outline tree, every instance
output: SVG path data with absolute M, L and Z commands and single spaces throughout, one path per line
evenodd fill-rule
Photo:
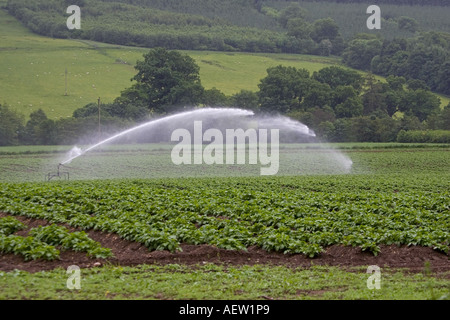
M 343 62 L 347 65 L 354 68 L 365 70 L 370 70 L 373 58 L 381 53 L 382 43 L 379 39 L 360 39 L 358 38 L 351 41 L 348 46 L 343 53 Z
M 201 100 L 204 90 L 200 80 L 199 72 L 199 68 L 191 57 L 182 54 L 176 51 L 168 51 L 163 48 L 156 48 L 144 55 L 144 60 L 137 62 L 135 69 L 139 72 L 131 79 L 137 81 L 130 89 L 126 90 L 122 93 L 121 102 L 126 102 L 143 103 L 151 110 L 162 113 L 169 112 L 181 106 L 192 105 L 197 105 Z
M 425 81 L 417 79 L 411 79 L 407 81 L 408 90 L 409 89 L 414 91 L 419 89 L 426 90 L 430 90 Z
M 233 95 L 232 94 L 231 100 L 231 104 L 235 107 L 252 110 L 254 110 L 258 109 L 258 96 L 255 92 L 247 90 L 241 90 L 240 92 Z
M 402 16 L 397 19 L 397 21 L 399 29 L 409 31 L 413 33 L 417 32 L 419 28 L 419 26 L 418 22 L 414 19 L 409 17 L 403 16 Z
M 338 104 L 344 103 L 347 100 L 353 98 L 359 98 L 359 93 L 351 86 L 337 86 L 334 90 L 332 94 L 332 100 L 331 105 L 334 109 Z
M 112 103 L 106 104 L 102 104 L 100 107 L 100 115 L 102 119 L 113 117 L 117 117 L 122 119 L 126 119 L 136 121 L 140 121 L 146 119 L 148 115 L 148 109 L 144 106 L 135 102 L 123 102 L 119 99 L 116 99 L 116 101 Z M 87 105 L 74 111 L 73 116 L 75 118 L 79 118 L 98 117 L 98 103 L 91 103 Z
M 286 113 L 295 109 L 299 109 L 303 98 L 307 93 L 311 83 L 311 79 L 309 77 L 309 72 L 305 69 L 297 69 L 294 67 L 287 67 L 279 65 L 279 66 L 267 69 L 268 75 L 260 81 L 258 96 L 261 110 L 269 112 L 279 112 Z
M 335 66 L 330 66 L 313 73 L 312 78 L 322 83 L 328 84 L 331 88 L 335 89 L 339 86 L 352 86 L 354 89 L 359 90 L 361 89 L 363 82 L 363 78 L 358 72 L 351 70 Z
M 315 21 L 312 26 L 310 36 L 315 42 L 319 44 L 319 50 L 318 54 L 322 55 L 337 54 L 341 54 L 345 47 L 343 39 L 339 32 L 339 28 L 335 21 L 330 18 L 325 19 L 320 19 Z
M 388 84 L 390 89 L 396 91 L 402 91 L 403 89 L 404 84 L 406 83 L 406 79 L 403 77 L 399 77 L 391 75 L 387 77 L 386 80 Z
M 279 19 L 279 22 L 283 28 L 287 28 L 288 24 L 289 21 L 293 19 L 299 19 L 304 20 L 307 14 L 307 11 L 301 7 L 298 3 L 295 3 L 291 4 L 281 12 Z
M 40 110 L 35 111 L 30 114 L 30 118 L 26 124 L 24 132 L 23 142 L 26 144 L 35 145 L 39 145 L 43 144 L 46 139 L 45 134 L 41 129 L 41 125 L 48 120 L 48 119 L 45 113 L 42 109 L 38 109 Z
M 385 101 L 384 90 L 383 86 L 380 81 L 376 81 L 374 76 L 372 74 L 368 74 L 366 78 L 366 83 L 367 89 L 363 95 L 364 113 L 365 115 L 369 115 L 377 111 L 377 110 L 381 110 L 382 112 L 387 113 Z
M 340 118 L 349 118 L 358 116 L 362 115 L 363 109 L 363 104 L 360 98 L 358 97 L 351 97 L 343 102 L 343 103 L 338 104 L 335 108 L 335 112 L 337 117 Z
M 450 102 L 444 109 L 440 110 L 438 110 L 434 113 L 429 116 L 428 117 L 426 122 L 427 126 L 428 129 L 435 130 L 450 130 Z
M 389 90 L 384 93 L 383 102 L 384 100 L 384 102 L 387 114 L 391 117 L 399 110 L 399 107 L 404 96 L 405 92 L 402 90 L 396 90 L 398 91 L 393 90 Z
M 439 110 L 440 104 L 441 104 L 440 100 L 436 95 L 429 91 L 422 89 L 418 89 L 414 91 L 409 91 L 403 100 L 400 106 L 400 111 L 409 113 L 417 117 L 421 121 L 426 120 L 428 116 Z
M 202 99 L 203 104 L 207 105 L 208 106 L 224 106 L 228 105 L 229 101 L 228 102 L 228 97 L 219 90 L 218 89 L 214 87 L 214 88 L 207 90 L 204 91 Z
M 321 56 L 330 56 L 331 52 L 332 52 L 333 46 L 332 42 L 328 39 L 323 39 L 319 44 L 315 53 Z
M 302 104 L 302 108 L 306 110 L 317 107 L 322 108 L 326 106 L 330 106 L 332 97 L 332 91 L 329 85 L 325 83 L 321 83 L 317 81 L 310 81 L 310 86 L 303 99 Z
M 330 18 L 325 18 L 327 19 L 320 19 L 313 22 L 311 33 L 311 37 L 316 43 L 320 43 L 323 40 L 327 39 L 329 40 L 333 40 L 339 36 L 340 36 L 339 32 L 339 28 L 335 21 L 334 20 Z
M 437 78 L 438 78 L 437 82 L 438 84 L 436 90 L 445 94 L 450 95 L 450 57 L 439 69 L 438 75 Z
M 6 146 L 15 145 L 19 143 L 19 139 L 21 132 L 23 128 L 24 117 L 20 114 L 15 111 L 11 110 L 7 105 L 0 105 L 0 146 Z
M 310 39 L 311 27 L 311 25 L 301 18 L 296 18 L 294 19 L 290 19 L 287 24 L 288 34 L 290 36 L 292 36 L 300 40 Z

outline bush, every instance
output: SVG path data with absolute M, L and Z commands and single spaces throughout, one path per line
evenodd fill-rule
M 409 131 L 401 130 L 398 134 L 397 141 L 401 143 L 450 143 L 450 130 L 429 130 L 423 131 L 417 130 Z

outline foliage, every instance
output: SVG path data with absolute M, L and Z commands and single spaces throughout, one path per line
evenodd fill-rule
M 37 0 L 32 3 L 22 0 L 9 0 L 7 7 L 10 13 L 20 20 L 35 33 L 58 38 L 76 38 L 123 45 L 146 47 L 164 47 L 169 49 L 231 51 L 270 52 L 291 52 L 292 48 L 289 43 L 290 37 L 280 30 L 275 19 L 254 10 L 250 2 L 237 0 L 224 2 L 215 0 L 201 1 L 189 0 L 181 4 L 177 1 L 164 2 L 154 1 L 133 1 L 127 0 L 107 1 L 91 0 L 83 6 L 83 29 L 70 31 L 66 29 L 64 13 L 66 8 L 64 3 L 52 0 Z M 223 17 L 218 18 L 217 11 Z
M 270 68 L 267 71 L 268 74 L 266 78 L 262 79 L 259 85 L 259 94 L 260 107 L 262 111 L 280 112 L 285 113 L 300 108 L 300 104 L 303 98 L 307 93 L 310 81 L 310 76 L 308 71 L 304 69 L 299 70 L 294 67 L 285 67 L 280 65 L 276 67 Z
M 191 57 L 182 54 L 176 51 L 168 51 L 162 47 L 150 50 L 145 56 L 143 61 L 138 61 L 135 67 L 137 73 L 133 78 L 136 82 L 131 88 L 122 93 L 118 101 L 126 104 L 128 102 L 146 105 L 148 109 L 161 113 L 169 111 L 168 108 L 175 108 L 188 105 L 195 105 L 199 103 L 203 94 L 204 89 L 200 82 L 199 71 L 199 67 Z
M 431 32 L 422 34 L 415 38 L 407 40 L 396 39 L 392 40 L 384 40 L 381 48 L 379 48 L 363 62 L 357 55 L 362 50 L 357 50 L 357 47 L 350 45 L 344 57 L 344 61 L 347 65 L 369 70 L 377 74 L 385 76 L 392 75 L 405 77 L 408 80 L 415 80 L 415 82 L 411 82 L 411 89 L 418 89 L 416 88 L 429 89 L 446 94 L 450 94 L 450 48 L 449 44 L 450 34 Z M 351 59 L 357 59 L 352 62 Z
M 363 77 L 357 72 L 353 70 L 344 69 L 344 68 L 336 66 L 332 66 L 319 70 L 318 72 L 314 72 L 312 78 L 320 82 L 328 84 L 331 88 L 335 89 L 339 86 L 351 86 L 355 89 L 358 90 L 362 88 L 363 81 Z
M 15 111 L 10 109 L 7 105 L 0 105 L 0 146 L 16 145 L 19 141 L 20 131 L 23 130 L 23 125 L 24 117 L 20 114 Z
M 50 245 L 44 243 L 31 237 L 24 237 L 12 235 L 6 236 L 0 234 L 0 252 L 5 253 L 11 253 L 23 256 L 26 261 L 31 260 L 41 259 L 48 260 L 54 260 L 59 258 L 59 251 L 54 247 Z
M 107 248 L 103 248 L 99 243 L 93 240 L 84 232 L 70 232 L 64 227 L 55 225 L 32 228 L 27 237 L 12 235 L 17 231 L 25 228 L 25 225 L 13 217 L 0 218 L 0 252 L 5 253 L 11 253 L 22 256 L 27 260 L 45 259 L 46 260 L 54 260 L 59 258 L 59 251 L 54 246 L 60 246 L 64 250 L 72 250 L 76 251 L 87 252 L 88 256 L 96 258 L 108 258 L 112 256 L 111 250 Z
M 232 106 L 241 108 L 249 110 L 255 110 L 259 108 L 258 101 L 258 96 L 255 92 L 248 90 L 241 90 L 241 91 L 231 96 L 231 103 L 230 103 Z
M 416 131 L 418 130 L 407 131 L 401 130 L 398 135 L 397 140 L 398 142 L 407 143 L 430 143 L 428 142 L 437 143 L 450 143 L 450 131 L 446 130 L 438 130 Z
M 359 33 L 368 33 L 381 36 L 386 39 L 405 38 L 409 38 L 413 37 L 422 31 L 428 32 L 432 30 L 442 32 L 450 32 L 450 23 L 447 17 L 448 5 L 435 3 L 442 0 L 434 2 L 424 0 L 425 5 L 418 5 L 416 1 L 413 6 L 413 1 L 405 0 L 409 3 L 403 6 L 400 1 L 377 1 L 377 3 L 372 3 L 368 1 L 328 1 L 324 0 L 318 1 L 297 1 L 263 0 L 262 3 L 264 9 L 274 11 L 279 13 L 297 2 L 307 12 L 306 21 L 310 23 L 319 19 L 331 18 L 336 22 L 343 37 L 347 41 L 355 37 Z M 366 23 L 368 16 L 366 10 L 370 4 L 376 4 L 380 6 L 382 11 L 382 15 L 381 30 L 367 30 Z M 404 25 L 404 23 L 411 21 L 411 24 Z M 417 27 L 415 24 L 411 19 L 417 22 Z
M 440 273 L 416 272 L 412 273 L 401 269 L 390 269 L 382 273 L 382 290 L 368 290 L 366 284 L 367 279 L 370 275 L 366 274 L 367 268 L 361 267 L 347 269 L 339 266 L 322 266 L 312 265 L 307 268 L 303 267 L 264 265 L 252 259 L 248 265 L 235 266 L 227 264 L 217 264 L 209 263 L 192 265 L 176 264 L 151 264 L 135 266 L 127 266 L 105 265 L 100 268 L 82 268 L 82 290 L 62 290 L 61 286 L 67 282 L 67 274 L 60 269 L 33 273 L 16 270 L 9 272 L 0 272 L 0 299 L 5 301 L 21 299 L 40 300 L 125 300 L 155 299 L 192 300 L 258 300 L 262 297 L 283 300 L 382 300 L 424 300 L 449 299 L 448 292 L 449 280 Z M 178 307 L 170 310 L 165 309 L 167 317 L 175 316 L 180 312 Z M 277 314 L 289 314 L 289 309 L 284 309 L 281 313 L 278 308 Z
M 354 177 L 321 178 L 275 177 L 268 179 L 187 179 L 152 181 L 104 181 L 63 184 L 2 184 L 0 195 L 0 210 L 13 214 L 49 220 L 54 223 L 64 223 L 85 229 L 94 229 L 117 234 L 124 239 L 144 244 L 151 250 L 180 250 L 179 243 L 199 244 L 207 243 L 228 249 L 242 249 L 254 245 L 270 250 L 289 253 L 303 253 L 309 256 L 316 256 L 327 246 L 335 244 L 353 245 L 377 254 L 381 244 L 414 245 L 428 246 L 444 251 L 448 251 L 450 236 L 448 228 L 448 189 L 442 180 L 440 185 L 422 178 L 420 186 L 415 179 L 403 179 L 401 183 L 396 178 L 388 179 L 384 176 L 372 178 L 368 185 L 367 177 Z M 57 241 L 60 228 L 48 227 L 35 232 L 48 232 Z M 400 188 L 401 192 L 391 192 Z
M 112 256 L 112 253 L 110 249 L 101 247 L 100 243 L 93 240 L 84 232 L 70 232 L 64 227 L 53 224 L 49 226 L 42 226 L 34 228 L 30 231 L 30 235 L 36 239 L 54 246 L 60 245 L 65 250 L 71 250 L 85 252 L 91 257 L 100 258 L 108 258 Z
M 364 70 L 370 70 L 371 66 L 372 60 L 376 56 L 381 52 L 382 44 L 380 40 L 375 38 L 363 39 L 357 38 L 350 41 L 347 47 L 344 51 L 342 57 L 345 64 L 353 68 Z
M 12 234 L 19 230 L 24 229 L 25 225 L 16 219 L 12 217 L 2 217 L 4 218 L 0 218 L 0 235 L 4 235 L 7 236 Z

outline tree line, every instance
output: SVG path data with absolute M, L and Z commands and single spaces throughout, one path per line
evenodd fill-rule
M 406 39 L 382 40 L 377 37 L 368 35 L 361 35 L 350 41 L 342 56 L 345 64 L 353 68 L 369 71 L 384 76 L 394 75 L 412 79 L 420 80 L 424 83 L 426 87 L 434 91 L 446 94 L 450 94 L 450 34 L 430 32 L 411 39 Z
M 121 93 L 113 103 L 100 105 L 92 103 L 74 111 L 73 117 L 56 120 L 48 119 L 42 110 L 34 111 L 26 123 L 23 116 L 5 105 L 0 106 L 0 145 L 34 144 L 43 145 L 90 143 L 136 124 L 188 108 L 210 106 L 236 107 L 253 110 L 259 114 L 283 114 L 303 122 L 315 131 L 321 138 L 335 142 L 385 142 L 413 140 L 420 134 L 411 135 L 404 132 L 422 130 L 436 130 L 440 133 L 428 133 L 431 142 L 449 142 L 450 118 L 450 104 L 441 110 L 440 101 L 421 80 L 407 80 L 403 77 L 389 76 L 385 82 L 380 82 L 371 74 L 364 76 L 355 71 L 335 66 L 327 67 L 311 74 L 308 70 L 280 65 L 267 69 L 267 76 L 260 80 L 258 92 L 243 90 L 229 97 L 216 88 L 204 89 L 199 76 L 199 68 L 193 59 L 176 51 L 169 51 L 163 48 L 154 48 L 144 55 L 143 60 L 137 62 L 133 85 Z M 152 142 L 159 142 L 163 135 L 154 135 Z M 99 110 L 101 122 L 99 126 Z M 448 131 L 442 135 L 442 130 Z
M 181 13 L 174 9 L 179 1 L 159 5 L 164 11 L 150 6 L 153 2 L 131 1 L 79 1 L 78 3 L 82 8 L 82 28 L 78 30 L 68 30 L 63 14 L 69 1 L 63 2 L 55 0 L 36 0 L 32 2 L 24 0 L 9 0 L 6 7 L 9 12 L 37 34 L 58 38 L 77 38 L 121 45 L 152 47 L 164 47 L 168 49 L 259 52 L 319 54 L 323 55 L 338 54 L 343 50 L 343 39 L 339 34 L 338 27 L 332 19 L 321 19 L 309 25 L 304 20 L 304 11 L 288 8 L 282 12 L 280 18 L 272 17 L 254 10 L 249 1 L 221 1 L 189 0 L 192 6 L 188 8 L 184 0 L 183 10 L 190 13 Z M 224 8 L 223 13 L 213 7 L 217 5 Z M 301 31 L 304 26 L 307 31 Z M 290 14 L 293 10 L 295 15 Z

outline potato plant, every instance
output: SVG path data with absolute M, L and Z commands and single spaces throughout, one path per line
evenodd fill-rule
M 54 223 L 64 223 L 86 230 L 92 229 L 117 234 L 124 239 L 141 243 L 151 250 L 180 250 L 180 243 L 197 244 L 210 244 L 224 249 L 243 250 L 250 246 L 257 246 L 269 251 L 288 253 L 301 253 L 311 257 L 317 256 L 327 247 L 333 245 L 345 245 L 358 247 L 375 255 L 380 252 L 380 245 L 415 245 L 426 246 L 447 253 L 450 241 L 449 189 L 446 180 L 438 180 L 426 176 L 398 177 L 387 175 L 370 176 L 349 176 L 297 177 L 272 177 L 268 179 L 246 178 L 142 180 L 74 182 L 66 184 L 3 184 L 0 193 L 0 210 L 12 214 L 44 219 Z M 64 240 L 67 236 L 61 228 L 48 227 L 35 232 L 49 241 L 48 231 L 54 244 L 88 250 L 80 239 Z

